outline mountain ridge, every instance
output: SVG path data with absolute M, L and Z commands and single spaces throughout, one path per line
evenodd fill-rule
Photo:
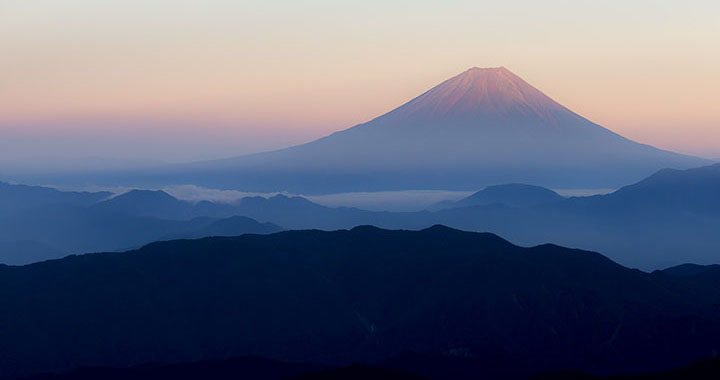
M 521 248 L 494 234 L 462 232 L 439 225 L 420 231 L 396 231 L 367 227 L 328 232 L 313 230 L 279 232 L 275 234 L 156 242 L 135 251 L 74 256 L 20 267 L 1 266 L 0 325 L 14 328 L 0 330 L 0 375 L 23 375 L 32 372 L 62 371 L 89 365 L 124 367 L 139 363 L 191 361 L 214 357 L 262 355 L 271 359 L 337 365 L 378 362 L 406 352 L 470 359 L 487 374 L 497 370 L 503 375 L 487 378 L 526 378 L 534 373 L 571 368 L 597 373 L 664 370 L 706 357 L 720 342 L 720 318 L 715 309 L 720 295 L 707 285 L 720 281 L 720 273 L 714 270 L 684 277 L 628 269 L 597 253 L 549 245 Z

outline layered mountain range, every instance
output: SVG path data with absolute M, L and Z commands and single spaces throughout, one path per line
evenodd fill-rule
M 16 197 L 5 213 L 0 209 L 0 263 L 22 264 L 77 253 L 125 249 L 140 246 L 154 240 L 276 232 L 281 229 L 348 229 L 363 224 L 395 229 L 423 229 L 438 223 L 465 230 L 497 233 L 523 245 L 550 243 L 599 251 L 622 264 L 645 269 L 658 269 L 688 262 L 712 264 L 720 262 L 720 210 L 717 199 L 720 188 L 720 164 L 687 170 L 662 170 L 636 183 L 604 195 L 566 198 L 548 189 L 534 185 L 514 184 L 489 186 L 464 199 L 439 203 L 429 211 L 403 212 L 380 212 L 344 207 L 326 207 L 299 196 L 246 197 L 235 203 L 189 202 L 177 199 L 162 191 L 135 190 L 107 199 L 106 193 L 63 193 L 46 189 L 31 189 L 47 197 Z M 18 185 L 0 186 L 0 194 L 13 195 Z

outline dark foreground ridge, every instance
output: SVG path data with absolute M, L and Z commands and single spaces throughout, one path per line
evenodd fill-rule
M 330 232 L 312 230 L 154 243 L 136 251 L 77 256 L 20 267 L 0 266 L 0 377 L 12 377 L 44 372 L 61 372 L 85 366 L 125 367 L 151 362 L 175 363 L 236 356 L 260 356 L 282 361 L 316 363 L 333 369 L 356 363 L 376 363 L 434 379 L 522 378 L 572 367 L 592 374 L 647 373 L 671 369 L 710 356 L 720 348 L 720 270 L 713 267 L 693 273 L 655 272 L 651 274 L 622 267 L 599 254 L 549 245 L 527 248 L 518 247 L 492 234 L 462 232 L 439 225 L 420 231 L 393 231 L 370 227 Z
M 60 374 L 45 374 L 28 377 L 20 380 L 152 380 L 159 379 L 194 380 L 349 380 L 422 380 L 427 378 L 411 374 L 401 370 L 379 366 L 356 364 L 345 367 L 328 369 L 316 364 L 282 362 L 263 358 L 248 357 L 213 360 L 168 365 L 164 364 L 148 364 L 124 368 L 96 367 L 87 367 Z M 703 360 L 690 365 L 664 372 L 638 375 L 597 376 L 577 371 L 559 371 L 535 376 L 532 380 L 641 380 L 697 380 L 701 379 L 714 380 L 720 378 L 720 358 L 715 357 Z M 451 373 L 459 368 L 447 368 Z

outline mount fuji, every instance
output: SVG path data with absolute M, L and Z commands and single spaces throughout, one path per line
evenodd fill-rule
M 352 191 L 426 189 L 467 190 L 500 183 L 528 183 L 557 188 L 612 188 L 636 181 L 662 168 L 688 168 L 708 164 L 707 160 L 666 151 L 635 142 L 585 119 L 550 98 L 504 67 L 494 68 L 473 68 L 445 81 L 396 109 L 370 121 L 305 144 L 280 150 L 227 159 L 178 165 L 151 174 L 155 181 L 194 183 L 217 188 L 231 188 L 254 191 L 286 191 L 308 193 L 324 193 Z

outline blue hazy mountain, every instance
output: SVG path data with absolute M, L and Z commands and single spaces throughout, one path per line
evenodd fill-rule
M 623 264 L 649 269 L 656 269 L 686 262 L 709 264 L 720 262 L 720 237 L 717 233 L 720 228 L 719 203 L 716 194 L 720 194 L 720 164 L 688 170 L 663 170 L 633 185 L 627 186 L 611 194 L 563 199 L 550 190 L 535 187 L 514 185 L 490 188 L 488 192 L 480 191 L 475 199 L 481 199 L 480 205 L 453 207 L 433 212 L 374 212 L 350 208 L 332 208 L 319 205 L 300 197 L 248 198 L 236 206 L 236 213 L 264 222 L 270 222 L 291 229 L 315 228 L 327 230 L 346 228 L 367 224 L 388 228 L 419 229 L 439 223 L 465 230 L 494 232 L 527 246 L 548 242 L 600 251 Z M 535 194 L 533 198 L 523 198 L 508 189 L 522 189 Z
M 178 199 L 161 190 L 139 190 L 135 189 L 116 196 L 93 205 L 92 207 L 95 211 L 116 214 L 155 217 L 174 220 L 185 220 L 197 217 L 208 217 L 223 218 L 235 215 L 235 207 L 229 204 L 204 201 L 196 202 L 190 202 Z
M 611 194 L 587 197 L 563 198 L 548 189 L 518 184 L 488 187 L 458 204 L 451 203 L 443 210 L 415 212 L 376 212 L 344 207 L 325 207 L 298 196 L 248 197 L 234 204 L 222 204 L 207 202 L 192 203 L 179 200 L 163 192 L 134 191 L 84 208 L 65 206 L 41 207 L 7 218 L 0 218 L 0 242 L 35 242 L 25 247 L 17 246 L 17 252 L 6 252 L 0 257 L 23 257 L 18 252 L 28 252 L 28 247 L 50 247 L 48 254 L 37 252 L 26 261 L 4 261 L 16 263 L 24 263 L 68 253 L 132 248 L 156 239 L 212 236 L 206 224 L 232 216 L 242 216 L 290 229 L 348 229 L 363 224 L 395 229 L 423 229 L 438 223 L 465 230 L 497 233 L 523 245 L 534 245 L 548 242 L 602 252 L 622 264 L 647 269 L 657 269 L 687 262 L 702 264 L 720 263 L 720 207 L 716 194 L 720 193 L 720 164 L 688 170 L 662 170 L 633 185 L 627 186 Z M 224 235 L 246 231 L 240 226 L 233 230 L 219 227 L 214 234 Z M 262 232 L 265 227 L 257 225 L 246 232 Z M 233 221 L 218 223 L 232 225 Z
M 271 223 L 260 223 L 253 219 L 243 216 L 233 216 L 223 219 L 215 220 L 204 226 L 203 227 L 168 235 L 162 237 L 162 240 L 181 239 L 194 239 L 208 237 L 236 236 L 248 233 L 259 234 L 266 234 L 278 232 L 284 229 Z
M 129 177 L 140 182 L 171 183 L 192 183 L 213 188 L 230 188 L 261 191 L 288 191 L 298 193 L 325 193 L 355 191 L 401 189 L 475 189 L 497 183 L 528 183 L 557 188 L 615 188 L 638 180 L 662 168 L 688 168 L 706 164 L 711 161 L 665 151 L 632 141 L 594 123 L 562 106 L 505 68 L 472 68 L 440 84 L 396 109 L 367 122 L 303 145 L 275 151 L 229 159 L 168 167 Z
M 430 209 L 441 209 L 463 207 L 502 204 L 513 207 L 529 207 L 561 201 L 561 200 L 566 199 L 554 191 L 543 187 L 523 184 L 507 184 L 490 186 L 458 201 L 446 201 L 433 205 Z
M 0 263 L 19 265 L 61 257 L 74 253 L 121 250 L 133 248 L 158 240 L 169 238 L 238 235 L 245 233 L 268 233 L 280 231 L 280 227 L 267 223 L 261 223 L 246 217 L 237 216 L 233 207 L 229 205 L 209 202 L 192 203 L 179 200 L 163 192 L 136 190 L 110 199 L 111 193 L 64 192 L 44 187 L 0 184 Z
M 50 371 L 63 371 L 87 365 L 122 367 L 154 361 L 167 363 L 236 356 L 260 355 L 277 360 L 337 365 L 382 362 L 411 351 L 427 357 L 410 372 L 419 374 L 444 361 L 482 370 L 477 378 L 526 378 L 532 374 L 571 368 L 602 374 L 661 371 L 698 360 L 720 348 L 719 271 L 713 268 L 695 275 L 679 276 L 660 271 L 649 273 L 628 269 L 596 253 L 548 245 L 520 248 L 493 234 L 464 232 L 438 226 L 421 231 L 390 231 L 367 226 L 343 231 L 289 231 L 276 234 L 159 242 L 131 252 L 81 255 L 19 267 L 0 266 L 1 303 L 0 328 L 0 377 Z
M 39 206 L 60 204 L 76 206 L 88 206 L 110 197 L 113 193 L 105 192 L 82 192 L 60 191 L 54 188 L 39 186 L 32 186 L 17 184 L 11 184 L 0 182 L 0 215 L 5 215 L 20 211 L 27 208 L 34 208 Z

